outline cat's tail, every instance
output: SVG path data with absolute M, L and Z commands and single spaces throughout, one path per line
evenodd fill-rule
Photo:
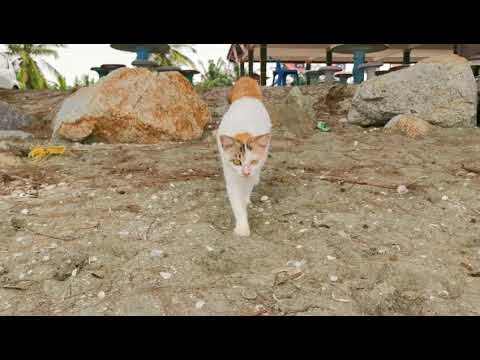
M 233 87 L 230 91 L 228 95 L 228 100 L 230 104 L 239 99 L 245 97 L 252 97 L 256 98 L 261 101 L 263 100 L 262 93 L 261 89 L 256 80 L 249 77 L 243 77 L 238 79 Z

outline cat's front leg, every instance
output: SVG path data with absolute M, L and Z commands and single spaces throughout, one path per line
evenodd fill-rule
M 235 218 L 236 222 L 236 226 L 234 230 L 235 234 L 243 237 L 250 236 L 250 230 L 248 222 L 247 204 L 244 195 L 241 190 L 238 185 L 227 181 L 227 190 L 231 205 Z

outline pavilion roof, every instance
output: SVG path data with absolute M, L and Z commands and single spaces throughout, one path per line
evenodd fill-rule
M 327 50 L 339 44 L 268 44 L 267 54 L 269 61 L 274 61 L 278 60 L 287 63 L 303 63 L 307 62 L 316 63 L 326 63 L 326 58 Z M 412 62 L 417 62 L 423 59 L 435 56 L 453 52 L 453 44 L 384 44 L 389 47 L 388 49 L 373 53 L 366 54 L 366 61 L 382 61 L 385 63 L 402 63 L 403 59 L 403 49 L 406 47 L 413 47 L 411 53 L 410 58 Z M 253 57 L 255 62 L 260 62 L 260 44 L 232 44 L 229 50 L 227 58 L 232 62 L 244 62 L 248 61 L 248 49 L 253 47 Z M 333 52 L 333 63 L 352 63 L 352 55 Z

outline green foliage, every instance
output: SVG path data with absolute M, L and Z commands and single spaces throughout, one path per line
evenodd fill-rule
M 170 44 L 170 51 L 165 54 L 158 54 L 154 55 L 154 61 L 158 63 L 161 66 L 177 66 L 186 65 L 191 67 L 195 69 L 196 68 L 194 62 L 187 56 L 180 51 L 187 49 L 196 54 L 196 51 L 192 45 L 193 44 Z
M 213 59 L 208 61 L 208 67 L 206 70 L 203 63 L 200 63 L 203 70 L 202 77 L 202 81 L 194 87 L 200 92 L 205 92 L 214 88 L 221 87 L 225 87 L 232 86 L 235 78 L 235 73 L 228 69 L 227 65 L 223 59 L 219 58 L 216 63 Z
M 48 89 L 49 86 L 45 76 L 39 66 L 39 62 L 46 67 L 47 70 L 55 75 L 58 80 L 61 76 L 57 70 L 47 62 L 41 59 L 36 58 L 40 56 L 53 56 L 54 58 L 58 58 L 58 54 L 54 47 L 63 47 L 66 45 L 60 44 L 7 44 L 8 54 L 17 57 L 19 60 L 19 69 L 17 72 L 17 79 L 23 89 Z
M 95 82 L 96 81 L 92 78 L 90 78 L 88 74 L 85 74 L 80 77 L 81 78 L 75 77 L 74 83 L 74 87 L 76 88 L 83 87 L 87 87 L 94 84 Z

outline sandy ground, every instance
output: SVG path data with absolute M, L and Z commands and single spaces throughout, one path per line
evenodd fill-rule
M 272 153 L 259 186 L 254 193 L 249 214 L 253 235 L 249 238 L 237 238 L 232 235 L 232 219 L 212 133 L 196 143 L 153 146 L 127 145 L 88 145 L 70 146 L 66 154 L 36 163 L 26 158 L 21 167 L 0 169 L 0 315 L 436 315 L 480 315 L 480 199 L 478 195 L 480 187 L 480 129 L 438 129 L 425 139 L 415 140 L 400 135 L 338 125 L 329 133 L 316 133 L 309 139 L 295 138 L 279 130 L 275 130 Z M 398 185 L 407 185 L 409 193 L 399 194 Z

